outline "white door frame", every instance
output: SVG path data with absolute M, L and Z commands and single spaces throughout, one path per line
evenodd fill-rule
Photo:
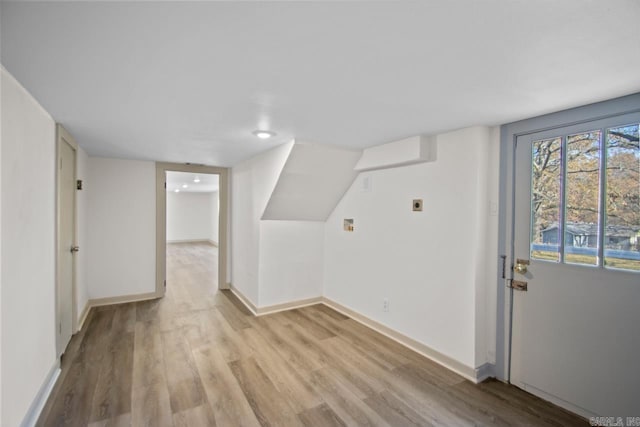
M 156 167 L 156 297 L 164 297 L 166 286 L 166 172 L 182 172 L 206 174 L 215 174 L 219 176 L 219 231 L 218 254 L 218 289 L 229 289 L 229 284 L 227 280 L 228 254 L 229 243 L 228 239 L 229 193 L 228 168 L 199 165 L 157 162 Z
M 58 295 L 62 280 L 61 275 L 61 269 L 60 265 L 61 261 L 58 256 L 60 241 L 61 215 L 62 205 L 61 207 L 60 169 L 58 166 L 61 156 L 62 144 L 68 144 L 72 149 L 74 153 L 74 182 L 77 182 L 77 160 L 78 146 L 71 134 L 60 124 L 56 124 L 56 165 L 55 169 L 56 191 L 56 229 L 55 233 L 56 245 L 56 290 L 55 294 L 56 308 L 55 334 L 56 338 L 56 348 L 60 354 L 60 344 L 58 340 L 59 335 L 58 330 L 60 319 Z M 72 266 L 72 299 L 71 303 L 72 309 L 72 334 L 75 334 L 78 330 L 76 284 L 76 272 L 77 268 L 76 259 L 74 255 Z M 73 239 L 74 245 L 77 245 L 78 230 L 77 211 L 77 195 L 75 190 L 73 196 Z
M 499 221 L 500 226 L 498 246 L 499 254 L 505 255 L 506 275 L 503 286 L 499 286 L 497 294 L 496 351 L 495 375 L 498 379 L 509 382 L 510 376 L 512 295 L 513 289 L 507 288 L 508 279 L 512 277 L 511 267 L 513 263 L 515 219 L 514 215 L 515 175 L 515 140 L 520 136 L 552 129 L 579 124 L 629 113 L 640 112 L 640 93 L 627 96 L 520 121 L 501 126 L 500 149 L 500 198 Z

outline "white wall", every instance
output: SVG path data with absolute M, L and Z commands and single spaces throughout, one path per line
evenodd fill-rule
M 211 222 L 211 233 L 209 238 L 212 243 L 218 245 L 219 241 L 219 192 L 218 191 L 209 193 L 210 206 L 211 216 L 210 220 Z
M 213 222 L 217 224 L 218 218 L 217 206 L 214 213 L 212 204 L 213 194 L 217 197 L 217 193 L 179 192 L 181 193 L 167 192 L 166 206 L 167 210 L 167 225 L 166 236 L 167 242 L 211 241 L 213 233 Z M 214 242 L 217 243 L 217 236 Z
M 3 120 L 1 120 L 3 116 L 3 106 L 5 103 L 3 95 L 3 89 L 4 84 L 2 81 L 5 71 L 4 69 L 0 69 L 0 93 L 0 423 L 3 421 L 2 415 L 3 399 L 2 388 L 1 384 L 3 384 L 2 377 L 2 366 L 1 362 L 2 356 L 2 311 L 2 247 L 1 241 L 2 233 L 2 199 L 1 195 L 2 175 L 2 151 L 4 132 Z
M 1 201 L 2 207 L 1 230 L 1 284 L 1 327 L 2 417 L 0 424 L 4 426 L 16 426 L 21 423 L 56 362 L 55 341 L 55 125 L 53 119 L 3 68 L 1 74 L 2 133 L 1 160 Z
M 497 233 L 489 235 L 485 228 L 491 203 L 488 199 L 488 179 L 479 179 L 489 172 L 487 151 L 490 145 L 490 130 L 483 126 L 439 135 L 437 141 L 437 161 L 430 163 L 361 173 L 327 221 L 325 233 L 325 254 L 324 295 L 329 298 L 418 341 L 472 368 L 477 367 L 486 360 L 486 354 L 476 356 L 476 344 L 481 350 L 484 345 L 476 342 L 476 323 L 487 319 L 483 312 L 476 318 L 479 304 L 485 304 L 485 296 L 477 288 L 482 287 L 490 274 L 484 268 L 495 256 L 487 252 L 496 245 Z M 413 198 L 424 198 L 424 212 L 412 212 L 411 207 Z M 355 218 L 355 232 L 343 232 L 343 218 Z M 362 189 L 365 176 L 369 178 L 370 187 L 368 191 Z M 389 299 L 389 312 L 383 312 L 383 299 Z
M 273 221 L 263 220 L 260 224 L 259 292 L 259 300 L 260 306 L 267 306 L 321 296 L 322 294 L 324 260 L 324 222 L 310 221 Z
M 81 250 L 76 253 L 76 311 L 79 321 L 88 300 L 88 273 L 87 269 L 88 253 L 88 238 L 87 234 L 89 229 L 89 221 L 87 209 L 88 201 L 88 192 L 92 190 L 88 178 L 88 166 L 89 158 L 86 152 L 80 147 L 78 147 L 77 154 L 77 179 L 83 180 L 83 190 L 76 191 L 77 215 L 77 243 Z
M 232 274 L 232 285 L 255 305 L 259 305 L 259 263 L 260 219 L 278 179 L 281 170 L 293 146 L 292 142 L 277 147 L 246 161 L 240 163 L 232 168 L 231 175 L 232 188 L 231 201 Z
M 504 281 L 500 278 L 502 268 L 499 256 L 499 229 L 500 225 L 498 216 L 500 201 L 500 126 L 490 127 L 489 141 L 486 148 L 482 153 L 483 157 L 479 160 L 481 165 L 485 165 L 484 170 L 480 167 L 479 172 L 484 176 L 484 180 L 478 194 L 480 206 L 489 202 L 488 209 L 485 209 L 485 218 L 479 224 L 483 233 L 477 244 L 476 252 L 485 255 L 478 258 L 478 271 L 483 271 L 484 276 L 479 278 L 477 283 L 476 302 L 476 326 L 477 330 L 476 341 L 476 367 L 486 363 L 495 365 L 496 361 L 497 303 L 497 294 L 498 286 L 504 286 Z
M 90 222 L 88 234 L 88 257 L 87 272 L 89 296 L 92 299 L 155 292 L 155 286 L 155 166 L 154 162 L 89 157 L 89 185 L 87 211 Z
M 353 168 L 362 154 L 361 150 L 350 150 L 329 145 L 306 142 L 296 141 L 292 148 L 261 218 L 265 220 L 316 221 L 325 221 L 348 189 L 357 175 Z

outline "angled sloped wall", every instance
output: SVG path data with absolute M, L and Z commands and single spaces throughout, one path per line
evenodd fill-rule
M 258 308 L 307 299 L 321 296 L 323 283 L 324 223 L 357 175 L 353 169 L 362 152 L 313 143 L 296 141 L 276 148 L 235 166 L 232 171 L 232 239 L 232 287 Z
M 240 244 L 251 244 L 252 256 L 234 257 L 234 285 L 238 290 L 248 274 L 253 274 L 250 293 L 240 290 L 258 311 L 281 308 L 284 304 L 322 297 L 399 334 L 427 349 L 426 354 L 468 378 L 478 380 L 490 375 L 494 360 L 497 275 L 497 217 L 494 211 L 498 196 L 497 166 L 498 129 L 478 126 L 430 137 L 399 141 L 370 150 L 364 171 L 358 175 L 353 170 L 360 154 L 325 146 L 294 144 L 278 170 L 271 170 L 269 177 L 278 176 L 270 194 L 262 193 L 258 201 L 252 200 L 247 179 L 235 179 L 233 192 L 244 199 L 234 201 L 234 207 L 257 203 L 251 214 L 252 240 Z M 250 174 L 260 180 L 271 153 L 234 167 L 234 177 Z M 330 181 L 330 176 L 357 177 L 351 184 Z M 355 219 L 355 231 L 344 231 L 344 218 Z M 423 211 L 414 213 L 412 199 L 424 199 Z M 338 199 L 335 207 L 317 202 Z M 233 224 L 236 231 L 249 222 Z M 343 196 L 341 189 L 342 184 L 348 187 Z M 238 244 L 238 235 L 233 235 L 234 244 Z M 235 211 L 234 218 L 245 213 Z
M 358 174 L 353 169 L 362 152 L 325 145 L 296 141 L 286 162 L 260 221 L 259 280 L 259 306 L 264 307 L 322 296 L 324 260 L 324 223 Z
M 357 175 L 353 168 L 361 156 L 361 151 L 348 150 L 327 145 L 296 141 L 280 175 L 279 179 L 266 207 L 262 220 L 325 221 L 329 216 Z

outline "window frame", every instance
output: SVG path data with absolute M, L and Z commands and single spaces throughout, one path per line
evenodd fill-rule
M 535 142 L 554 139 L 559 139 L 561 144 L 560 167 L 558 230 L 558 258 L 554 260 L 534 257 L 533 244 L 534 214 L 532 208 L 530 218 L 530 236 L 529 253 L 530 259 L 540 262 L 545 262 L 591 268 L 602 268 L 640 274 L 640 270 L 614 267 L 606 264 L 606 248 L 607 198 L 607 157 L 609 144 L 608 137 L 610 129 L 627 126 L 637 126 L 640 133 L 640 118 L 637 112 L 630 112 L 602 118 L 587 120 L 579 123 L 556 127 L 528 134 L 527 143 L 531 145 L 532 157 L 531 162 L 533 162 L 533 146 Z M 599 155 L 598 168 L 598 197 L 596 263 L 591 264 L 567 262 L 565 255 L 565 240 L 567 200 L 567 153 L 568 137 L 591 132 L 600 132 L 598 151 Z M 531 183 L 529 189 L 533 207 L 533 166 L 531 166 Z

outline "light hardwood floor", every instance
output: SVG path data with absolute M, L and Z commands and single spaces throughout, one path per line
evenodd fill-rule
M 37 424 L 47 426 L 312 426 L 372 425 L 379 426 L 441 425 L 452 426 L 481 425 L 493 426 L 508 425 L 562 426 L 587 425 L 586 421 L 518 389 L 496 381 L 475 385 L 389 339 L 322 305 L 318 305 L 256 318 L 230 293 L 216 290 L 215 247 L 207 244 L 170 244 L 168 248 L 168 280 L 166 297 L 160 300 L 93 308 L 83 330 L 73 338 L 63 359 L 63 371 Z

